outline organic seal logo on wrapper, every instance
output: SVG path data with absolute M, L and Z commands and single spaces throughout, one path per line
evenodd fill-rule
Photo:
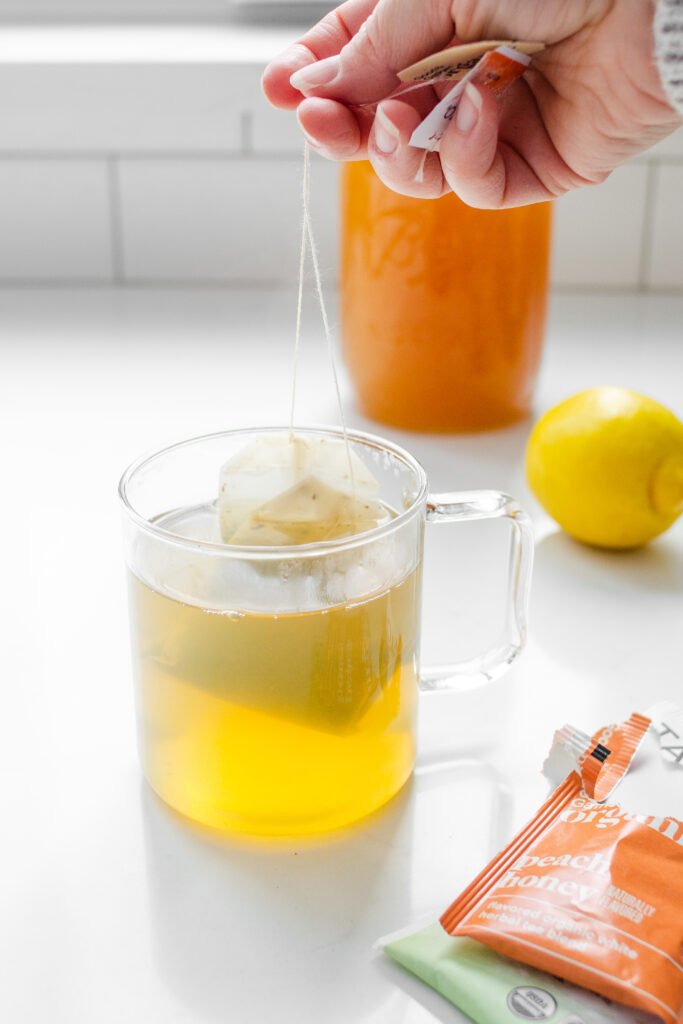
M 507 955 L 630 1006 L 640 1008 L 675 1024 L 683 1007 L 683 823 L 675 817 L 632 813 L 615 803 L 603 804 L 586 796 L 580 774 L 573 770 L 529 823 L 456 900 L 440 919 L 448 934 L 472 937 Z M 634 756 L 649 720 L 636 714 L 620 727 L 606 727 L 597 735 L 615 748 L 615 762 L 622 761 L 621 775 Z M 567 726 L 556 735 L 556 743 L 567 733 L 587 739 Z M 609 766 L 611 751 L 605 746 L 604 767 Z
M 539 1021 L 550 1020 L 557 1010 L 557 1003 L 550 993 L 542 989 L 529 986 L 524 986 L 513 989 L 508 996 L 507 1005 L 513 1013 L 524 1020 Z
M 652 1024 L 656 1021 L 679 1024 L 683 1007 L 683 821 L 663 812 L 665 805 L 680 808 L 683 791 L 683 764 L 667 755 L 683 736 L 683 714 L 671 704 L 654 706 L 648 717 L 635 713 L 623 724 L 605 726 L 591 737 L 568 725 L 557 731 L 543 771 L 552 780 L 563 779 L 533 818 L 485 868 L 440 917 L 441 936 L 432 928 L 388 943 L 387 953 L 439 990 L 479 1024 L 509 1024 L 516 1019 L 564 1024 Z M 618 782 L 626 794 L 624 805 L 614 803 L 610 795 Z

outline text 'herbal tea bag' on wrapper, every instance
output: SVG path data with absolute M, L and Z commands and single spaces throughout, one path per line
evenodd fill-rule
M 222 539 L 227 544 L 272 546 L 314 543 L 367 531 L 390 518 L 388 511 L 379 501 L 379 485 L 363 462 L 343 441 L 325 438 L 305 438 L 283 434 L 261 438 L 252 442 L 223 466 L 220 471 L 217 506 Z

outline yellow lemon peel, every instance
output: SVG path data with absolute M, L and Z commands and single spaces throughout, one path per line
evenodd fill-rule
M 526 457 L 527 478 L 532 491 L 546 510 L 568 534 L 588 544 L 610 548 L 631 548 L 641 546 L 668 529 L 683 511 L 683 425 L 671 411 L 652 399 L 631 390 L 615 387 L 598 387 L 581 392 L 558 404 L 538 421 L 529 438 Z

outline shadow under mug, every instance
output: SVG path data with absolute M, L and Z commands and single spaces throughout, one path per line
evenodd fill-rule
M 125 471 L 118 488 L 123 506 L 140 757 L 148 782 L 167 803 L 190 818 L 220 829 L 268 835 L 292 835 L 327 831 L 359 819 L 388 801 L 409 778 L 415 761 L 418 690 L 469 689 L 497 678 L 518 655 L 525 641 L 525 619 L 533 551 L 533 534 L 528 515 L 508 496 L 495 490 L 429 495 L 425 471 L 406 450 L 371 435 L 348 431 L 348 443 L 379 483 L 381 500 L 394 512 L 391 520 L 364 533 L 312 544 L 277 547 L 242 546 L 221 544 L 215 505 L 219 468 L 257 438 L 288 434 L 282 427 L 236 430 L 188 440 L 138 460 Z M 468 662 L 420 669 L 419 644 L 424 524 L 503 517 L 512 523 L 506 618 L 502 638 L 489 650 Z M 345 435 L 336 429 L 296 427 L 297 437 L 342 442 Z

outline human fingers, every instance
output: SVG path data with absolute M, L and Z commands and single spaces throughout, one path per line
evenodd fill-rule
M 450 11 L 450 0 L 420 0 L 418 11 L 415 0 L 379 0 L 363 23 L 338 52 L 314 64 L 309 64 L 292 75 L 291 85 L 308 96 L 324 96 L 348 103 L 363 104 L 383 99 L 390 94 L 399 83 L 397 72 L 420 58 L 446 46 L 453 39 L 454 27 Z
M 372 114 L 358 109 L 352 110 L 337 101 L 323 98 L 312 98 L 302 100 L 297 110 L 297 116 L 301 128 L 307 140 L 318 153 L 330 159 L 342 161 L 364 159 L 367 155 L 368 139 L 373 120 Z
M 524 82 L 517 82 L 509 90 L 500 104 L 488 89 L 468 83 L 461 97 L 454 116 L 440 143 L 441 166 L 446 180 L 454 192 L 468 205 L 483 209 L 506 208 L 555 198 L 573 187 L 587 183 L 574 174 L 557 152 L 547 132 L 533 96 Z
M 302 98 L 301 92 L 290 84 L 292 74 L 309 65 L 337 54 L 352 38 L 372 11 L 379 0 L 347 0 L 323 18 L 298 40 L 268 64 L 262 78 L 262 87 L 268 101 L 278 108 L 291 109 L 296 107 Z
M 459 36 L 464 41 L 483 39 L 524 39 L 541 41 L 549 44 L 558 42 L 572 36 L 583 28 L 595 25 L 615 6 L 615 0 L 551 0 L 469 0 L 452 0 L 452 12 Z M 641 0 L 631 0 L 636 6 L 647 7 Z
M 370 160 L 379 178 L 392 190 L 401 194 L 421 198 L 436 198 L 451 189 L 445 181 L 438 155 L 410 146 L 409 141 L 413 131 L 425 115 L 406 101 L 388 99 L 377 108 L 368 148 Z
M 408 141 L 415 127 L 430 110 L 434 100 L 433 89 L 425 89 L 410 95 L 406 101 L 390 100 L 384 102 L 373 115 L 370 109 L 355 107 L 351 109 L 338 101 L 322 98 L 303 99 L 297 110 L 297 116 L 304 135 L 317 152 L 331 160 L 356 160 L 370 157 L 380 177 L 395 190 L 407 195 L 430 197 L 441 193 L 445 184 L 437 156 L 430 159 L 426 174 L 422 174 L 423 164 L 422 152 L 408 146 Z M 394 144 L 394 137 L 401 142 L 400 148 Z M 370 136 L 374 141 L 369 145 Z

